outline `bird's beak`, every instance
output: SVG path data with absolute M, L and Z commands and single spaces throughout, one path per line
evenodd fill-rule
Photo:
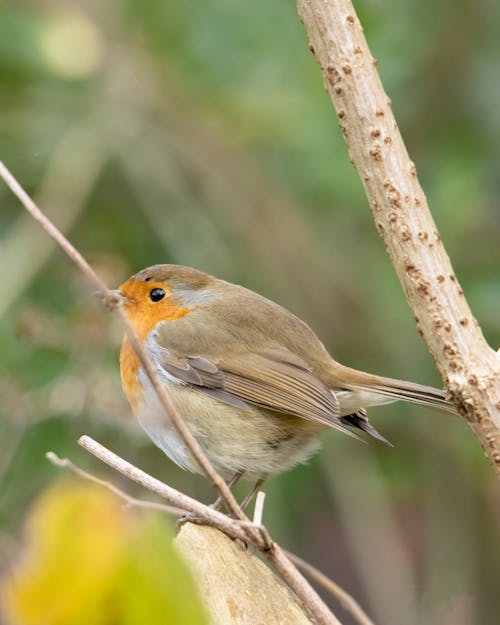
M 110 309 L 114 309 L 117 305 L 124 304 L 134 301 L 130 298 L 124 295 L 120 289 L 112 289 L 104 291 L 97 291 L 92 294 L 100 299 L 105 306 Z

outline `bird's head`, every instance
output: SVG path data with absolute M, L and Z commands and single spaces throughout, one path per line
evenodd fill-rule
M 123 298 L 124 309 L 138 336 L 142 341 L 159 323 L 183 317 L 202 305 L 204 301 L 210 298 L 210 286 L 215 282 L 215 278 L 198 270 L 183 266 L 168 264 L 151 266 L 138 272 L 121 285 L 116 292 L 118 296 Z

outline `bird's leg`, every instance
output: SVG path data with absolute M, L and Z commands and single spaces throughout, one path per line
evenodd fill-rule
M 244 474 L 244 471 L 240 470 L 242 471 L 237 471 L 227 483 L 228 488 L 232 489 L 231 488 L 237 484 Z M 222 496 L 219 496 L 215 502 L 209 506 L 216 510 L 220 510 L 223 500 Z
M 202 519 L 191 513 L 186 513 L 177 519 L 176 525 L 178 530 L 187 522 L 198 523 L 202 522 L 203 523 Z M 230 489 L 240 480 L 244 473 L 245 472 L 241 470 L 236 472 L 227 483 L 227 485 Z M 222 496 L 219 496 L 215 502 L 209 506 L 215 510 L 219 510 L 223 502 Z
M 246 508 L 267 478 L 267 474 L 257 480 L 255 484 L 251 490 L 240 505 L 241 509 L 244 510 Z

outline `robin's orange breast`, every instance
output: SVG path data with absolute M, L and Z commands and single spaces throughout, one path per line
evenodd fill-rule
M 149 305 L 146 295 L 147 291 L 155 288 L 155 284 L 133 283 L 129 281 L 119 288 L 130 300 L 124 306 L 127 317 L 140 341 L 144 344 L 148 336 L 159 324 L 180 318 L 191 312 L 194 308 L 178 306 L 168 297 L 160 305 Z M 122 343 L 120 358 L 120 369 L 123 389 L 134 413 L 142 399 L 142 390 L 137 378 L 140 362 L 128 338 L 125 336 Z
M 139 361 L 134 350 L 126 335 L 123 340 L 120 355 L 120 370 L 122 382 L 122 386 L 125 394 L 134 413 L 136 413 L 138 406 L 142 399 L 142 390 L 138 381 L 137 376 L 139 368 Z

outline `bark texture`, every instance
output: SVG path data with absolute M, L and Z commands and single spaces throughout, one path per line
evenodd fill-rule
M 307 31 L 311 49 L 320 64 L 325 86 L 332 99 L 352 162 L 356 167 L 367 195 L 376 223 L 414 314 L 419 332 L 423 337 L 441 373 L 446 389 L 461 415 L 466 418 L 496 472 L 500 477 L 500 356 L 488 346 L 468 305 L 430 213 L 424 193 L 418 181 L 414 164 L 409 157 L 391 109 L 391 102 L 385 93 L 376 69 L 377 63 L 370 53 L 363 31 L 350 0 L 298 0 L 298 11 Z
M 280 625 L 311 625 L 311 621 L 303 611 L 288 588 L 250 551 L 246 549 L 240 541 L 234 541 L 215 528 L 186 523 L 175 540 L 175 545 L 190 568 L 194 577 L 198 583 L 200 594 L 214 625 L 255 625 L 259 624 Z

